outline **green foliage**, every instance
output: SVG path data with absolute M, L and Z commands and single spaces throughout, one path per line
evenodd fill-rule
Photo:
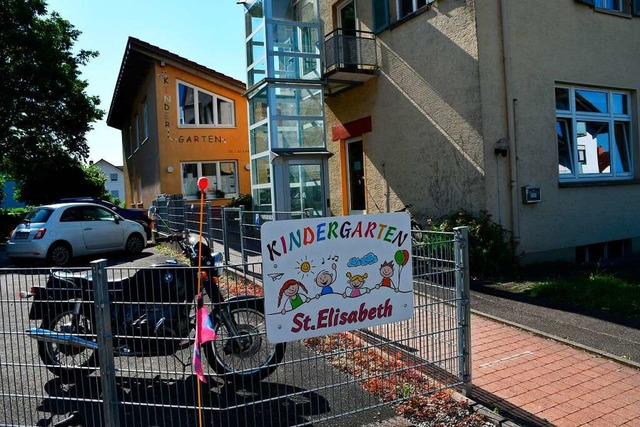
M 0 242 L 3 242 L 8 239 L 9 234 L 20 222 L 25 215 L 29 212 L 30 208 L 12 208 L 8 209 L 0 209 Z
M 61 156 L 59 162 L 53 158 L 42 165 L 40 171 L 18 182 L 17 199 L 29 205 L 38 205 L 50 203 L 58 199 L 66 197 L 95 197 L 110 200 L 111 196 L 105 187 L 105 177 L 96 166 L 86 166 L 77 161 L 71 160 L 67 157 Z
M 585 308 L 607 312 L 625 317 L 640 318 L 640 282 L 616 277 L 610 274 L 593 273 L 586 275 L 580 275 L 563 279 L 538 283 L 524 292 L 529 296 L 545 298 L 555 301 L 580 306 Z
M 96 52 L 78 49 L 73 46 L 81 33 L 55 12 L 48 14 L 45 0 L 3 0 L 0 9 L 0 73 L 4 79 L 0 93 L 0 170 L 22 185 L 22 194 L 30 194 L 33 186 L 28 184 L 31 176 L 45 171 L 41 167 L 51 165 L 50 156 L 58 160 L 66 158 L 65 165 L 86 159 L 89 151 L 85 136 L 92 128 L 91 123 L 101 119 L 104 112 L 98 109 L 99 99 L 85 93 L 88 83 L 80 78 L 80 67 L 86 65 L 90 59 L 97 56 Z M 32 200 L 29 196 L 22 200 Z
M 241 194 L 237 197 L 232 198 L 230 202 L 225 206 L 230 207 L 242 207 L 246 210 L 252 210 L 253 206 L 252 200 L 252 196 L 249 194 Z
M 513 267 L 512 250 L 508 232 L 499 225 L 491 221 L 491 216 L 485 210 L 475 214 L 463 210 L 436 220 L 429 220 L 427 226 L 428 230 L 446 232 L 452 232 L 455 227 L 464 226 L 469 227 L 469 259 L 471 275 L 478 278 L 497 277 L 510 273 Z

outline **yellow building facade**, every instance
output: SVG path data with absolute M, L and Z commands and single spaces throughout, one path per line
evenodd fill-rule
M 200 199 L 197 181 L 200 177 L 207 177 L 209 182 L 205 197 L 214 205 L 225 205 L 231 198 L 251 192 L 246 98 L 242 97 L 246 87 L 244 83 L 148 43 L 129 37 L 107 121 L 108 125 L 121 130 L 125 175 L 125 200 L 127 206 L 148 207 L 159 194 L 182 194 L 187 199 Z

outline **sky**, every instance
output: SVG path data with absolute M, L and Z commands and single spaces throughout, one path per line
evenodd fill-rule
M 81 68 L 81 78 L 89 83 L 87 90 L 88 95 L 99 96 L 101 102 L 99 108 L 105 111 L 104 119 L 93 124 L 94 129 L 86 135 L 90 150 L 89 159 L 95 162 L 104 159 L 117 166 L 123 164 L 120 131 L 107 126 L 106 120 L 128 37 L 132 36 L 239 80 L 246 82 L 246 60 L 244 50 L 244 33 L 243 6 L 236 4 L 236 0 L 106 0 L 47 0 L 48 12 L 56 11 L 82 33 L 74 45 L 74 52 L 81 49 L 98 51 L 100 55 Z

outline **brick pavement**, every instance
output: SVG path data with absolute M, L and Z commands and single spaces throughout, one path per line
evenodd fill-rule
M 474 314 L 472 318 L 472 355 L 473 397 L 487 405 L 514 415 L 521 421 L 535 425 L 578 426 L 640 426 L 640 370 L 529 332 Z

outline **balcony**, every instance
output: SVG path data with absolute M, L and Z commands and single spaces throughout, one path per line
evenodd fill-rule
M 376 76 L 378 72 L 377 52 L 375 35 L 370 32 L 343 29 L 339 28 L 325 36 L 325 67 L 324 76 L 328 82 L 324 93 L 330 97 L 356 86 L 360 85 Z

